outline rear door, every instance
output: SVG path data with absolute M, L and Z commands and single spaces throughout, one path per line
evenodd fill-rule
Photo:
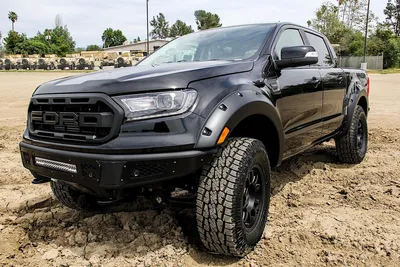
M 322 84 L 319 69 L 313 66 L 287 68 L 280 71 L 276 77 L 272 77 L 268 79 L 268 83 L 276 83 L 277 88 L 281 95 L 281 103 L 278 107 L 284 129 L 285 139 L 285 144 L 284 159 L 302 151 L 323 135 L 321 118 L 322 112 Z M 305 39 L 302 30 L 294 26 L 285 26 L 280 31 L 273 46 L 273 57 L 280 60 L 281 50 L 284 47 L 296 46 L 305 44 Z
M 336 56 L 331 48 L 327 39 L 310 31 L 305 30 L 305 35 L 310 45 L 314 47 L 318 53 L 319 57 L 319 61 L 317 65 L 321 75 L 323 90 L 323 106 L 322 110 L 323 130 L 325 136 L 333 132 L 339 128 L 343 120 L 344 116 L 343 103 L 346 90 L 346 78 L 345 74 L 341 68 L 338 68 L 336 61 Z

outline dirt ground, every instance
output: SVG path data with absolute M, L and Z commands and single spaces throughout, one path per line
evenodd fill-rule
M 286 162 L 273 172 L 273 194 L 268 224 L 263 238 L 255 250 L 243 259 L 211 255 L 204 251 L 198 242 L 194 217 L 190 211 L 177 216 L 167 209 L 155 209 L 145 200 L 109 208 L 108 213 L 94 214 L 73 211 L 63 207 L 52 197 L 48 184 L 35 186 L 30 184 L 32 177 L 21 165 L 17 146 L 25 126 L 27 103 L 36 86 L 45 81 L 68 75 L 64 73 L 0 73 L 0 266 L 225 266 L 307 266 L 311 265 L 400 266 L 400 75 L 371 75 L 371 110 L 369 118 L 369 150 L 365 161 L 359 165 L 348 165 L 339 163 L 336 158 L 333 142 L 319 146 Z

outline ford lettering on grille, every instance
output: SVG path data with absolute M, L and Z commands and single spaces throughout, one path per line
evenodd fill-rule
M 40 111 L 31 111 L 31 122 L 38 122 L 49 125 L 54 125 L 55 130 L 61 131 L 74 132 L 79 132 L 80 127 L 111 127 L 112 121 L 106 119 L 103 123 L 103 118 L 112 116 L 112 114 L 107 112 L 99 113 L 86 113 L 64 112 L 58 112 L 48 111 L 44 112 Z
M 52 96 L 41 96 L 32 98 L 29 109 L 29 133 L 31 137 L 42 139 L 52 139 L 69 142 L 101 143 L 111 138 L 117 131 L 118 124 L 119 124 L 116 113 L 118 113 L 113 102 L 110 102 L 108 98 L 100 95 L 82 95 L 79 97 L 72 97 L 68 95 L 57 95 L 56 97 Z

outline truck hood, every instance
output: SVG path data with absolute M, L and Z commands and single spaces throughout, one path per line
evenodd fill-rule
M 253 61 L 206 61 L 204 62 L 192 62 L 172 63 L 150 66 L 138 66 L 109 70 L 100 71 L 93 73 L 83 75 L 68 77 L 48 82 L 38 87 L 34 94 L 82 93 L 104 93 L 110 95 L 115 95 L 129 93 L 146 92 L 155 90 L 187 88 L 189 83 L 204 79 L 236 73 L 251 71 L 253 67 Z

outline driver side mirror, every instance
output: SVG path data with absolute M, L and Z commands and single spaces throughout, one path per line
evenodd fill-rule
M 282 69 L 290 67 L 295 67 L 311 65 L 318 63 L 318 54 L 313 46 L 308 46 L 302 45 L 304 46 L 298 46 L 286 47 L 282 48 L 281 53 L 281 60 L 275 60 L 275 65 L 277 69 Z

